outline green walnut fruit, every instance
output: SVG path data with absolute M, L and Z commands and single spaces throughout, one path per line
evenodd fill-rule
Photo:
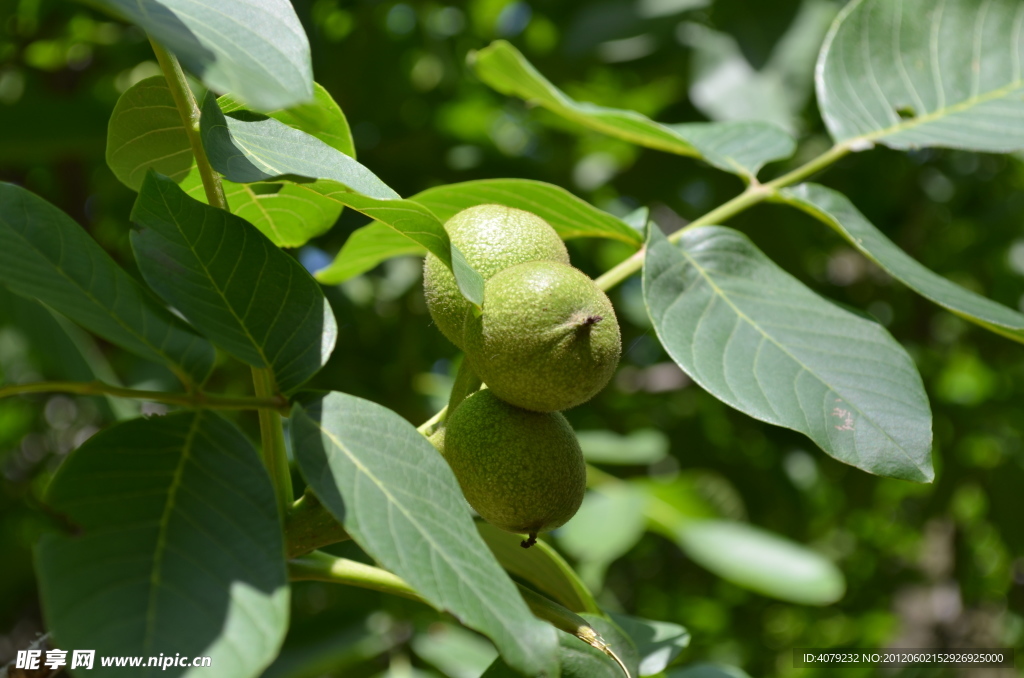
M 621 337 L 614 311 L 608 298 L 585 273 L 565 264 L 547 261 L 533 261 L 508 268 L 494 275 L 485 285 L 482 315 L 468 314 L 464 332 L 466 357 L 474 372 L 500 398 L 516 406 L 540 412 L 560 411 L 579 405 L 597 394 L 608 382 L 616 369 L 621 351 Z
M 527 547 L 535 543 L 537 534 L 561 526 L 573 516 L 581 505 L 586 488 L 586 468 L 581 449 L 571 426 L 561 413 L 538 413 L 517 408 L 499 399 L 487 388 L 476 393 L 461 403 L 446 423 L 442 452 L 454 473 L 468 502 L 486 521 L 509 532 L 530 535 L 522 546 Z
M 444 226 L 452 242 L 461 252 L 469 265 L 486 280 L 507 267 L 533 260 L 549 260 L 568 264 L 569 260 L 565 245 L 551 226 L 543 219 L 529 212 L 501 205 L 487 204 L 468 208 L 455 215 Z M 451 271 L 438 257 L 428 253 L 424 267 L 424 287 L 427 304 L 432 318 L 444 335 L 459 348 L 463 348 L 462 333 L 466 314 L 471 311 L 471 304 L 463 296 Z

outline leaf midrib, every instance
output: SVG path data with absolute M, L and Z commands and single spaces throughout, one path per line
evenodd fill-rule
M 684 247 L 670 244 L 669 245 L 681 253 L 684 257 L 698 272 L 707 283 L 732 310 L 741 319 L 757 330 L 763 338 L 774 345 L 798 365 L 802 370 L 815 378 L 824 386 L 834 393 L 844 395 L 844 402 L 854 409 L 877 430 L 883 434 L 907 459 L 918 471 L 923 471 L 918 464 L 909 454 L 888 432 L 869 417 L 855 404 L 848 399 L 843 392 L 833 387 L 816 372 L 807 367 L 802 361 L 798 359 L 782 344 L 777 341 L 734 304 L 729 297 L 687 251 Z

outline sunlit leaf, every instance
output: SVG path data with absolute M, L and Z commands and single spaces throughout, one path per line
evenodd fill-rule
M 747 524 L 722 520 L 697 520 L 684 522 L 675 530 L 675 539 L 686 554 L 704 568 L 733 583 L 769 596 L 797 603 L 813 605 L 827 605 L 839 600 L 845 591 L 845 581 L 837 567 L 823 556 L 800 545 Z
M 314 97 L 309 44 L 304 30 L 289 0 L 219 0 L 215 3 L 204 3 L 187 0 L 89 0 L 95 4 L 137 25 L 176 55 L 185 68 L 197 76 L 211 89 L 220 92 L 232 92 L 257 110 L 270 111 L 308 102 Z
M 636 430 L 626 435 L 621 435 L 608 430 L 586 430 L 576 431 L 586 461 L 593 463 L 633 465 L 657 463 L 669 453 L 669 439 L 664 433 L 656 429 L 649 428 Z
M 36 550 L 43 610 L 48 626 L 60 648 L 94 649 L 98 655 L 92 672 L 99 676 L 202 676 L 212 671 L 227 678 L 257 677 L 276 655 L 288 626 L 289 592 L 284 562 L 284 544 L 272 486 L 255 450 L 236 427 L 210 412 L 182 412 L 158 418 L 129 420 L 95 436 L 68 457 L 48 489 L 47 505 L 75 527 L 72 535 L 45 534 Z M 212 668 L 171 667 L 162 669 L 100 666 L 99 656 L 176 656 L 210 656 Z
M 148 170 L 152 169 L 173 179 L 192 197 L 205 203 L 208 198 L 196 165 L 189 139 L 170 91 L 161 75 L 137 82 L 120 97 L 108 124 L 107 163 L 116 176 L 133 190 L 138 190 Z M 297 247 L 334 226 L 343 207 L 336 202 L 302 189 L 287 181 L 245 184 L 223 181 L 223 189 L 231 211 L 254 225 L 280 247 Z M 271 117 L 303 130 L 345 153 L 353 154 L 350 130 L 343 113 L 327 92 L 316 83 L 315 102 L 270 113 Z M 242 105 L 228 94 L 217 100 L 223 111 L 237 111 Z
M 757 419 L 804 433 L 834 458 L 874 474 L 928 482 L 935 476 L 931 462 L 931 412 L 921 379 L 911 358 L 881 326 L 828 303 L 773 263 L 743 235 L 725 227 L 711 226 L 686 231 L 677 245 L 669 242 L 657 228 L 651 228 L 644 272 L 645 300 L 658 337 L 674 360 L 699 384 L 717 398 Z
M 382 262 L 398 256 L 423 256 L 428 251 L 423 246 L 382 223 L 374 222 L 354 231 L 345 242 L 341 250 L 331 264 L 315 273 L 316 279 L 325 284 L 338 284 L 372 269 Z
M 862 145 L 877 142 L 899 149 L 938 146 L 980 151 L 1007 152 L 1024 148 L 1024 29 L 1024 5 L 1017 0 L 855 0 L 845 7 L 827 37 L 820 56 L 816 83 L 821 113 L 834 140 Z
M 270 368 L 281 391 L 297 388 L 324 365 L 332 350 L 338 333 L 333 313 L 320 288 L 298 261 L 287 255 L 243 219 L 190 198 L 173 181 L 151 172 L 142 187 L 131 216 L 136 227 L 130 238 L 141 271 L 148 283 L 217 345 L 255 368 Z
M 474 304 L 482 303 L 483 279 L 461 260 L 457 248 L 453 248 L 441 223 L 428 209 L 411 200 L 404 200 L 363 165 L 319 139 L 272 118 L 245 113 L 226 117 L 209 96 L 203 108 L 202 137 L 212 165 L 229 180 L 239 183 L 261 182 L 282 177 L 300 181 L 296 185 L 352 208 L 395 229 L 423 246 L 451 267 L 462 292 Z
M 296 406 L 291 429 L 294 450 L 302 473 L 323 504 L 341 522 L 355 541 L 376 560 L 409 583 L 429 604 L 449 612 L 466 625 L 490 637 L 505 660 L 524 673 L 554 675 L 557 669 L 554 629 L 533 617 L 511 580 L 500 567 L 474 527 L 458 484 L 445 461 L 417 430 L 397 414 L 377 404 L 341 393 L 331 393 Z
M 658 123 L 634 111 L 610 108 L 573 100 L 546 79 L 508 42 L 499 40 L 474 54 L 472 61 L 475 72 L 486 83 L 501 93 L 519 97 L 541 106 L 575 123 L 636 144 L 676 154 L 701 158 L 718 168 L 750 178 L 767 162 L 788 157 L 795 151 L 795 143 L 788 133 L 774 124 L 759 122 L 700 123 L 669 125 Z
M 51 204 L 20 187 L 0 182 L 0 281 L 17 293 L 37 299 L 91 331 L 142 357 L 166 364 L 183 380 L 201 383 L 209 373 L 215 356 L 212 346 L 159 303 L 150 293 L 119 267 L 107 253 L 72 219 Z
M 845 195 L 826 187 L 814 184 L 805 184 L 782 192 L 783 199 L 828 224 L 851 244 L 895 278 L 923 296 L 958 315 L 985 328 L 1019 342 L 1024 342 L 1024 315 L 956 284 L 930 270 L 912 258 L 886 237 L 858 211 Z

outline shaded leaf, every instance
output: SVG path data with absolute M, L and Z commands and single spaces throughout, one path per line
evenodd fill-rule
M 202 137 L 212 165 L 229 180 L 240 183 L 260 182 L 283 177 L 306 182 L 296 185 L 350 207 L 391 227 L 425 247 L 452 268 L 461 291 L 472 303 L 481 304 L 483 281 L 477 272 L 460 261 L 441 223 L 427 208 L 410 200 L 404 200 L 363 165 L 320 140 L 300 130 L 291 128 L 275 119 L 251 114 L 235 117 L 225 116 L 210 96 L 203 104 Z
M 529 549 L 522 548 L 522 536 L 509 533 L 483 521 L 477 521 L 477 529 L 500 564 L 510 573 L 529 583 L 571 611 L 576 612 L 600 612 L 599 608 L 591 593 L 576 573 L 555 550 L 544 541 L 539 541 Z
M 410 644 L 418 657 L 441 670 L 444 676 L 452 678 L 478 678 L 495 659 L 497 654 L 492 645 L 480 636 L 455 625 L 434 622 L 425 633 L 418 633 L 412 637 Z
M 162 417 L 127 421 L 98 434 L 69 456 L 48 488 L 47 504 L 77 527 L 74 535 L 45 534 L 36 550 L 42 602 L 47 625 L 61 647 L 96 649 L 97 655 L 210 656 L 217 675 L 235 678 L 257 677 L 276 655 L 288 625 L 289 593 L 284 562 L 284 545 L 272 487 L 255 450 L 235 427 L 211 412 L 182 412 Z M 103 668 L 97 660 L 92 672 L 99 676 L 202 676 L 212 669 L 127 667 Z
M 261 233 L 239 217 L 189 198 L 173 181 L 151 172 L 142 187 L 131 216 L 136 227 L 130 238 L 144 279 L 163 297 L 223 349 L 256 368 L 271 368 L 280 391 L 289 391 L 301 385 L 327 361 L 336 341 L 337 329 L 333 313 L 320 288 L 300 263 L 280 250 Z
M 989 330 L 1020 342 L 1024 342 L 1024 315 L 956 284 L 920 264 L 887 238 L 859 212 L 846 196 L 836 191 L 817 184 L 805 184 L 781 192 L 783 199 L 829 225 L 862 253 L 895 278 L 923 296 L 958 315 Z
M 341 393 L 331 393 L 296 406 L 292 419 L 293 448 L 302 473 L 321 501 L 369 555 L 410 584 L 426 600 L 439 609 L 450 612 L 464 624 L 490 637 L 507 661 L 525 674 L 557 675 L 556 643 L 553 629 L 533 617 L 512 582 L 496 562 L 473 525 L 457 482 L 443 459 L 416 429 L 394 412 L 374 403 Z
M 214 4 L 194 2 L 189 0 L 89 0 L 93 3 L 140 27 L 176 55 L 184 67 L 201 79 L 211 90 L 231 92 L 257 109 L 267 111 L 290 107 L 313 99 L 312 71 L 308 41 L 304 30 L 289 0 L 219 0 Z
M 656 227 L 649 229 L 649 243 L 644 272 L 644 296 L 659 339 L 676 362 L 699 384 L 718 399 L 758 419 L 804 433 L 834 458 L 874 474 L 927 482 L 935 477 L 931 462 L 931 412 L 921 379 L 911 358 L 880 325 L 850 313 L 822 299 L 768 259 L 744 235 L 725 227 L 711 226 L 685 231 L 677 246 L 669 242 Z
M 822 46 L 816 80 L 819 108 L 834 140 L 862 145 L 878 142 L 897 149 L 936 146 L 979 151 L 1007 152 L 1024 148 L 1024 80 L 1021 69 L 1024 62 L 1024 5 L 1016 0 L 901 0 L 855 0 L 844 7 Z
M 546 79 L 508 42 L 500 40 L 475 53 L 472 61 L 475 72 L 484 82 L 503 94 L 516 96 L 543 107 L 577 124 L 635 144 L 681 155 L 701 158 L 721 169 L 748 177 L 753 177 L 764 163 L 790 156 L 795 149 L 795 143 L 788 133 L 775 125 L 759 122 L 727 123 L 694 123 L 672 126 L 658 123 L 634 111 L 610 108 L 573 100 Z
M 212 368 L 215 355 L 211 345 L 165 308 L 144 288 L 118 266 L 108 254 L 70 217 L 46 201 L 15 185 L 0 182 L 0 280 L 14 292 L 37 299 L 91 331 L 142 357 L 166 364 L 185 382 L 202 383 Z
M 558 636 L 562 678 L 633 678 L 638 675 L 637 669 L 639 658 L 636 648 L 627 634 L 612 621 L 602 616 L 594 614 L 583 614 L 582 616 L 599 634 L 625 665 L 630 675 L 626 677 L 621 667 L 606 654 L 570 634 L 559 631 Z M 480 678 L 520 678 L 520 674 L 512 670 L 502 658 L 498 658 Z
M 612 613 L 611 618 L 631 639 L 636 647 L 640 658 L 638 670 L 638 676 L 648 676 L 661 673 L 682 650 L 690 645 L 691 635 L 683 626 L 667 622 L 656 621 Z

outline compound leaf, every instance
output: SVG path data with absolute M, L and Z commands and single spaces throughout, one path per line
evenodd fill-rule
M 503 94 L 515 96 L 541 106 L 574 123 L 638 145 L 681 155 L 700 158 L 720 169 L 752 179 L 766 162 L 789 157 L 795 150 L 795 141 L 786 131 L 774 124 L 756 121 L 667 125 L 658 123 L 635 111 L 611 108 L 573 100 L 540 74 L 514 46 L 501 39 L 474 54 L 473 69 L 485 83 Z

